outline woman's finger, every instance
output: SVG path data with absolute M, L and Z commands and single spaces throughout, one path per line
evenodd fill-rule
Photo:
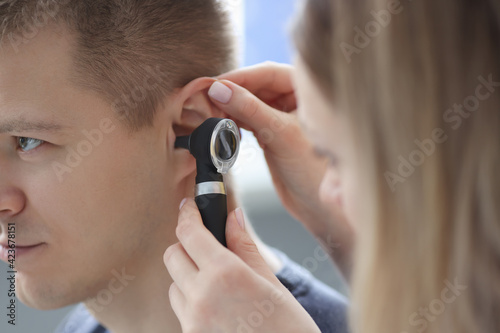
M 260 100 L 274 108 L 284 112 L 288 112 L 293 111 L 297 109 L 297 102 L 296 97 L 294 92 L 289 93 L 285 94 L 277 94 L 273 92 L 265 90 L 259 93 L 260 94 L 255 94 Z
M 266 62 L 261 64 L 240 69 L 226 73 L 217 77 L 220 80 L 229 80 L 245 88 L 254 94 L 264 89 L 272 91 L 281 94 L 287 94 L 294 91 L 294 87 L 291 78 L 293 67 L 289 65 L 270 62 Z
M 223 247 L 211 232 L 204 226 L 201 215 L 195 202 L 193 199 L 189 198 L 182 207 L 179 214 L 179 220 L 176 232 L 178 238 L 187 254 L 201 271 L 204 266 L 210 265 L 219 258 L 221 258 L 227 252 L 227 249 Z
M 255 243 L 247 232 L 245 225 L 245 218 L 242 210 L 239 208 L 229 214 L 226 226 L 226 237 L 228 249 L 230 250 L 246 263 L 251 268 L 258 274 L 277 286 L 281 286 L 281 284 L 272 271 L 260 253 Z
M 169 297 L 171 306 L 175 314 L 182 324 L 184 322 L 186 306 L 187 303 L 185 295 L 182 292 L 177 285 L 176 282 L 173 282 L 170 287 L 169 290 Z
M 211 87 L 209 91 L 209 96 L 218 108 L 231 117 L 245 124 L 256 134 L 264 130 L 273 132 L 277 128 L 281 128 L 286 121 L 286 114 L 275 110 L 255 96 L 247 90 L 229 81 L 217 81 Z
M 173 280 L 177 283 L 178 287 L 182 290 L 186 290 L 189 286 L 195 279 L 196 275 L 198 272 L 198 268 L 186 252 L 183 247 L 181 243 L 176 243 L 168 248 L 165 252 L 163 258 L 167 269 Z
M 294 93 L 289 93 L 291 94 L 282 95 L 270 101 L 268 104 L 274 108 L 287 113 L 294 112 L 297 110 L 297 101 L 296 97 Z

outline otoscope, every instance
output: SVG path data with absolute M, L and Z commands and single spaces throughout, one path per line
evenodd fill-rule
M 195 201 L 200 211 L 204 225 L 209 229 L 219 242 L 226 246 L 225 234 L 227 215 L 227 199 L 225 185 L 223 179 L 223 174 L 226 174 L 234 164 L 238 156 L 241 141 L 239 130 L 234 121 L 228 119 L 216 118 L 209 118 L 193 131 L 191 135 L 177 137 L 174 147 L 187 149 L 196 159 L 197 170 L 195 192 Z

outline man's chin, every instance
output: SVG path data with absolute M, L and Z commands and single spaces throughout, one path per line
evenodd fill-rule
M 16 296 L 19 301 L 28 307 L 40 310 L 53 310 L 65 307 L 79 302 L 79 300 L 68 295 L 64 293 L 63 288 L 57 288 L 55 284 L 46 283 L 36 278 L 32 281 L 21 276 L 16 278 Z
M 73 303 L 69 302 L 55 302 L 37 299 L 30 298 L 26 298 L 22 296 L 19 296 L 18 299 L 21 303 L 30 308 L 36 309 L 37 310 L 46 311 L 55 310 L 66 307 L 67 306 L 73 305 L 79 303 L 77 302 Z
M 79 303 L 77 302 L 70 302 L 54 301 L 53 299 L 29 297 L 26 297 L 26 295 L 20 294 L 17 299 L 26 306 L 34 309 L 44 311 L 55 310 Z

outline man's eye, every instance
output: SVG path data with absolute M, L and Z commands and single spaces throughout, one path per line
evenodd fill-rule
M 44 141 L 32 138 L 26 137 L 18 137 L 17 140 L 18 145 L 21 150 L 25 152 L 32 150 L 36 148 L 44 143 Z

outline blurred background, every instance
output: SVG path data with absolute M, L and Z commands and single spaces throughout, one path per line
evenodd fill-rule
M 291 258 L 308 270 L 316 277 L 344 294 L 348 294 L 346 286 L 339 276 L 337 271 L 313 237 L 307 233 L 300 223 L 289 216 L 281 204 L 273 188 L 272 181 L 261 150 L 252 134 L 244 131 L 240 156 L 233 170 L 234 180 L 239 190 L 242 206 L 249 219 L 264 242 L 284 252 Z M 290 63 L 293 53 L 288 34 L 288 25 L 295 12 L 295 0 L 220 0 L 227 2 L 231 9 L 235 26 L 235 32 L 240 42 L 240 63 L 245 66 L 252 65 L 269 60 L 285 63 Z M 39 311 L 28 308 L 17 301 L 17 315 L 15 327 L 8 325 L 3 314 L 0 323 L 0 332 L 41 333 L 52 333 L 62 319 L 73 307 L 69 307 L 54 311 Z M 0 262 L 0 292 L 4 301 L 8 288 L 6 277 L 8 269 L 6 263 Z

